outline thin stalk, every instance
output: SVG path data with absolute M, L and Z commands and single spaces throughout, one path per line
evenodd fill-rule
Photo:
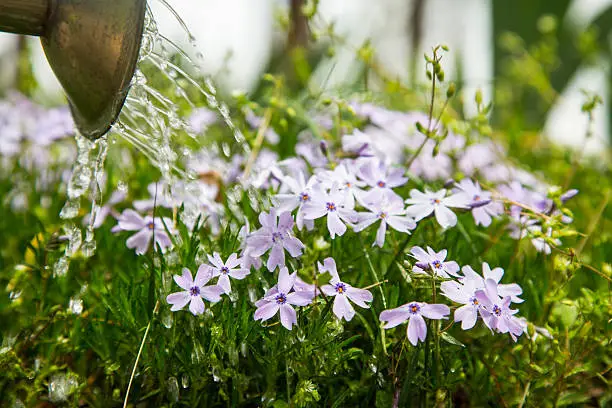
M 247 179 L 255 162 L 260 151 L 264 140 L 266 130 L 268 129 L 271 120 L 272 114 L 272 108 L 267 108 L 257 133 L 253 148 L 246 164 L 243 176 L 244 180 Z
M 138 364 L 140 358 L 149 332 L 154 318 L 158 310 L 159 306 L 159 300 L 157 302 L 154 309 L 153 314 L 147 326 L 140 345 L 134 365 L 132 371 L 126 392 L 126 395 L 124 401 L 123 408 L 126 408 L 128 403 L 130 393 L 133 380 L 135 376 L 136 371 Z

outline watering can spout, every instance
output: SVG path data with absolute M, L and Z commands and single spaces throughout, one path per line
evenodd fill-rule
M 0 0 L 0 31 L 39 36 L 51 67 L 65 91 L 79 132 L 93 141 L 107 133 L 118 117 L 128 93 L 130 83 L 136 68 L 144 26 L 147 0 Z

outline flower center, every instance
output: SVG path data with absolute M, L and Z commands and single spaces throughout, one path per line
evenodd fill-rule
M 378 218 L 379 218 L 383 220 L 387 218 L 387 213 L 385 212 L 381 212 L 378 214 Z
M 310 197 L 308 193 L 304 192 L 303 191 L 300 195 L 300 200 L 301 202 L 305 202 L 310 201 Z
M 282 234 L 279 232 L 273 232 L 272 235 L 272 241 L 275 243 L 283 240 Z
M 352 183 L 347 181 L 345 184 L 345 185 L 347 188 L 351 188 L 352 187 Z
M 153 221 L 150 222 L 146 224 L 146 228 L 150 229 L 148 230 L 153 230 L 155 229 L 155 225 Z
M 416 314 L 420 311 L 420 307 L 418 304 L 414 303 L 411 303 L 408 308 L 410 313 L 412 314 Z
M 433 199 L 431 199 L 431 203 L 435 205 L 437 205 L 441 203 L 441 200 L 437 198 Z
M 336 207 L 335 203 L 331 202 L 327 202 L 326 205 L 326 207 L 327 211 L 332 212 L 336 211 Z
M 477 298 L 475 297 L 471 297 L 470 300 L 471 304 L 475 306 L 479 306 L 479 302 Z
M 229 268 L 225 266 L 220 269 L 220 272 L 225 275 L 229 273 Z
M 502 310 L 498 305 L 494 305 L 493 308 L 493 313 L 497 316 L 501 316 L 502 312 Z
M 346 287 L 344 283 L 340 282 L 335 285 L 335 289 L 337 293 L 342 294 L 346 291 Z
M 380 180 L 377 182 L 377 186 L 381 188 L 382 188 L 386 187 L 386 182 L 382 180 Z
M 286 295 L 282 293 L 279 293 L 275 298 L 275 300 L 277 304 L 285 304 L 287 300 Z
M 478 195 L 474 195 L 473 197 L 473 201 L 480 201 L 481 199 L 482 198 Z
M 197 286 L 192 286 L 189 291 L 191 296 L 199 296 L 200 294 L 200 288 Z
M 443 265 L 442 264 L 439 260 L 436 260 L 432 262 L 432 265 L 437 269 L 441 269 Z

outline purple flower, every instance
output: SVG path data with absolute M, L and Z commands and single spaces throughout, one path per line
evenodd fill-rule
M 328 272 L 331 276 L 330 284 L 323 285 L 321 289 L 324 294 L 328 296 L 334 296 L 333 311 L 336 316 L 340 319 L 344 318 L 346 321 L 350 321 L 355 315 L 355 311 L 349 300 L 363 308 L 370 308 L 365 302 L 372 302 L 373 296 L 369 290 L 355 288 L 339 279 L 336 264 L 333 258 L 329 257 L 324 260 L 323 265 L 318 261 L 318 268 L 320 273 L 324 273 Z
M 419 341 L 424 341 L 427 334 L 427 327 L 424 318 L 440 320 L 441 319 L 446 319 L 450 311 L 449 307 L 443 304 L 429 304 L 421 302 L 411 302 L 396 308 L 382 311 L 379 317 L 380 320 L 386 322 L 383 328 L 392 328 L 409 320 L 407 331 L 407 336 L 410 342 L 413 346 L 417 345 Z
M 262 212 L 258 217 L 262 227 L 258 230 L 253 232 L 247 239 L 247 252 L 254 257 L 260 257 L 266 252 L 271 249 L 266 266 L 269 271 L 274 271 L 277 266 L 282 267 L 285 265 L 285 255 L 284 250 L 288 251 L 293 258 L 298 257 L 302 255 L 302 250 L 305 246 L 300 240 L 293 236 L 292 231 L 294 224 L 293 218 L 289 212 L 283 212 L 277 218 L 276 210 L 272 208 L 269 213 Z
M 280 212 L 290 212 L 297 208 L 296 223 L 299 231 L 305 226 L 304 221 L 303 206 L 312 200 L 313 190 L 313 186 L 319 181 L 315 176 L 311 176 L 307 183 L 304 174 L 300 171 L 296 179 L 288 176 L 283 178 L 283 183 L 289 187 L 291 193 L 278 194 L 272 198 L 276 204 L 276 209 Z M 314 227 L 314 222 L 310 219 L 306 224 L 307 229 L 310 230 Z
M 477 225 L 482 225 L 487 227 L 492 223 L 492 218 L 503 214 L 504 210 L 503 204 L 496 201 L 492 201 L 490 192 L 482 190 L 478 182 L 474 182 L 469 179 L 465 179 L 458 183 L 455 192 L 465 194 L 466 200 L 470 203 L 472 214 Z
M 301 291 L 295 291 L 291 292 L 295 284 L 297 273 L 289 274 L 287 267 L 281 267 L 280 270 L 277 284 L 274 288 L 270 289 L 262 299 L 256 303 L 257 309 L 254 315 L 255 320 L 265 321 L 271 318 L 280 311 L 280 320 L 282 325 L 289 330 L 292 330 L 292 326 L 297 323 L 297 318 L 296 313 L 291 305 L 301 306 L 305 306 L 311 303 L 312 299 L 311 294 Z
M 366 184 L 362 181 L 358 180 L 352 165 L 348 162 L 344 162 L 336 167 L 333 171 L 325 171 L 320 173 L 319 176 L 322 182 L 325 186 L 331 188 L 335 183 L 343 191 L 345 200 L 344 204 L 348 208 L 354 208 L 356 198 L 364 193 L 362 189 Z
M 354 210 L 346 205 L 345 195 L 346 191 L 341 190 L 337 184 L 334 184 L 329 192 L 319 187 L 311 200 L 303 206 L 305 220 L 313 220 L 327 215 L 327 227 L 333 240 L 336 235 L 341 236 L 346 232 L 347 228 L 344 223 L 351 223 L 356 221 L 356 214 Z
M 219 253 L 215 252 L 212 256 L 208 255 L 209 262 L 214 266 L 210 267 L 213 277 L 219 276 L 218 277 L 217 285 L 223 289 L 224 293 L 229 294 L 231 291 L 230 277 L 234 279 L 242 280 L 250 273 L 248 269 L 242 268 L 237 268 L 242 262 L 235 253 L 231 254 L 225 263 L 222 260 Z
M 410 205 L 406 210 L 407 214 L 414 217 L 417 222 L 433 213 L 438 223 L 445 229 L 456 225 L 457 221 L 457 216 L 448 208 L 461 208 L 465 209 L 469 208 L 469 204 L 464 195 L 457 194 L 446 196 L 447 191 L 443 189 L 436 192 L 432 192 L 426 189 L 425 194 L 413 188 L 410 192 L 411 198 L 404 201 Z
M 519 311 L 508 308 L 512 301 L 511 297 L 507 296 L 502 299 L 498 291 L 498 285 L 493 279 L 485 279 L 485 288 L 476 291 L 475 296 L 480 304 L 479 312 L 485 323 L 492 331 L 496 331 L 502 333 L 509 333 L 514 341 L 517 341 L 517 337 L 522 334 L 524 327 L 520 319 L 514 316 Z
M 379 196 L 377 202 L 366 203 L 364 206 L 370 212 L 359 213 L 360 220 L 354 227 L 354 232 L 359 232 L 378 221 L 380 221 L 374 244 L 382 248 L 384 244 L 387 224 L 397 231 L 410 234 L 410 230 L 416 228 L 416 224 L 413 219 L 407 216 L 405 211 L 403 202 L 401 198 L 396 198 L 395 194 L 387 194 L 378 190 L 377 195 Z M 373 199 L 374 195 L 369 198 Z
M 247 243 L 249 237 L 251 234 L 248 219 L 240 230 L 238 236 L 241 243 L 240 247 L 241 251 L 240 255 L 241 263 L 241 267 L 250 270 L 251 266 L 258 270 L 262 267 L 262 263 L 261 257 L 256 257 L 251 255 Z
M 427 246 L 427 252 L 418 246 L 413 246 L 410 251 L 412 255 L 417 261 L 413 268 L 413 273 L 427 273 L 424 271 L 429 270 L 436 276 L 444 278 L 451 278 L 451 275 L 458 278 L 459 265 L 454 261 L 445 261 L 447 254 L 446 248 L 439 252 L 435 252 L 431 247 Z
M 408 177 L 404 177 L 405 169 L 400 167 L 392 169 L 387 167 L 381 160 L 375 159 L 371 159 L 361 166 L 359 174 L 361 179 L 365 181 L 371 188 L 390 189 L 404 185 L 408 181 Z
M 130 237 L 126 242 L 128 248 L 135 248 L 138 255 L 141 255 L 147 252 L 152 238 L 154 235 L 155 243 L 155 247 L 159 246 L 162 252 L 173 245 L 163 224 L 167 227 L 171 234 L 175 233 L 171 219 L 164 217 L 163 218 L 157 217 L 154 219 L 150 216 L 143 217 L 135 211 L 131 209 L 127 209 L 118 217 L 118 225 L 113 228 L 114 232 L 119 230 L 128 231 L 139 231 Z
M 166 301 L 172 305 L 171 311 L 177 311 L 181 309 L 189 303 L 189 310 L 195 315 L 201 314 L 205 311 L 205 306 L 202 299 L 203 298 L 211 302 L 217 302 L 221 299 L 220 296 L 223 292 L 223 289 L 217 285 L 212 285 L 206 286 L 212 277 L 212 271 L 205 265 L 200 265 L 194 281 L 191 273 L 188 268 L 183 268 L 183 276 L 174 275 L 174 281 L 185 291 L 173 293 L 167 296 Z
M 498 284 L 500 282 L 504 272 L 502 268 L 498 268 L 491 269 L 487 262 L 483 262 L 482 267 L 484 278 L 467 265 L 462 268 L 464 276 L 457 281 L 446 281 L 441 284 L 441 290 L 443 295 L 455 302 L 463 305 L 456 310 L 454 314 L 454 322 L 462 322 L 461 326 L 463 330 L 471 329 L 475 325 L 481 305 L 476 295 L 476 291 L 484 289 L 486 280 L 491 280 L 497 284 L 497 289 L 502 296 L 510 297 L 513 302 L 518 303 L 524 302 L 518 297 L 522 292 L 521 286 L 514 284 Z

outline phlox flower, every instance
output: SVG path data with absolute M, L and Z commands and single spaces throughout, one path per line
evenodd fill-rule
M 356 172 L 353 165 L 348 162 L 343 162 L 343 163 L 335 167 L 334 170 L 330 170 L 319 173 L 319 176 L 322 182 L 325 186 L 330 188 L 336 183 L 342 192 L 343 190 L 345 201 L 344 203 L 347 208 L 354 208 L 356 198 L 364 193 L 363 188 L 366 184 L 357 178 Z
M 305 220 L 312 220 L 327 216 L 327 227 L 333 240 L 336 235 L 341 236 L 346 232 L 347 228 L 345 223 L 352 223 L 356 221 L 356 214 L 352 207 L 346 205 L 345 191 L 341 190 L 338 184 L 334 184 L 328 193 L 324 188 L 318 188 L 312 200 L 305 204 L 303 208 L 304 216 Z
M 424 271 L 429 270 L 436 276 L 444 278 L 451 278 L 451 275 L 458 278 L 459 265 L 454 261 L 445 261 L 447 254 L 446 248 L 439 252 L 434 251 L 431 247 L 427 246 L 427 252 L 418 246 L 413 246 L 410 251 L 412 255 L 417 261 L 413 268 L 413 273 L 427 273 Z
M 166 226 L 172 235 L 175 233 L 172 223 L 172 220 L 166 217 L 161 218 L 148 216 L 143 217 L 135 211 L 131 209 L 126 209 L 118 218 L 118 225 L 113 228 L 113 233 L 120 230 L 127 231 L 139 231 L 130 237 L 126 242 L 127 247 L 131 249 L 135 247 L 137 255 L 141 255 L 147 252 L 152 238 L 155 240 L 154 244 L 155 248 L 160 247 L 162 252 L 173 245 L 166 230 Z
M 173 293 L 167 296 L 166 301 L 172 305 L 171 311 L 177 311 L 181 309 L 189 303 L 189 309 L 193 315 L 203 314 L 205 307 L 202 297 L 211 302 L 218 302 L 223 291 L 221 287 L 217 285 L 206 285 L 213 276 L 211 270 L 205 265 L 201 265 L 198 269 L 195 280 L 192 277 L 192 275 L 188 268 L 183 268 L 183 272 L 182 276 L 174 275 L 174 280 L 184 291 Z
M 290 212 L 297 208 L 296 223 L 298 230 L 302 230 L 304 224 L 309 231 L 315 226 L 313 220 L 307 220 L 305 224 L 303 211 L 303 206 L 312 200 L 313 188 L 318 182 L 317 176 L 311 176 L 306 183 L 304 173 L 300 172 L 296 178 L 287 176 L 282 179 L 283 183 L 289 187 L 291 193 L 284 193 L 278 194 L 272 198 L 276 205 L 276 209 L 280 212 Z
M 283 212 L 278 217 L 276 211 L 273 207 L 269 213 L 262 212 L 259 216 L 259 220 L 261 224 L 261 228 L 253 232 L 247 239 L 247 250 L 251 257 L 260 257 L 266 252 L 271 249 L 266 265 L 269 271 L 274 271 L 277 266 L 282 267 L 285 265 L 285 249 L 289 252 L 292 257 L 298 257 L 302 255 L 302 250 L 305 246 L 299 239 L 293 236 L 292 231 L 294 226 L 294 222 L 293 218 L 289 212 Z
M 393 328 L 403 323 L 408 319 L 407 335 L 408 339 L 413 346 L 417 345 L 419 341 L 424 341 L 427 334 L 427 327 L 424 318 L 439 320 L 446 319 L 450 312 L 449 307 L 443 304 L 429 304 L 422 302 L 416 302 L 412 301 L 397 308 L 382 311 L 379 317 L 380 321 L 386 322 L 383 328 Z
M 480 305 L 479 312 L 486 326 L 492 330 L 502 333 L 509 333 L 514 341 L 517 341 L 517 337 L 522 334 L 524 327 L 520 319 L 514 316 L 519 311 L 508 308 L 512 301 L 510 296 L 500 297 L 498 290 L 498 285 L 493 279 L 485 279 L 485 288 L 476 291 L 475 296 Z
M 377 200 L 369 203 L 363 203 L 368 212 L 359 213 L 359 221 L 354 227 L 354 232 L 360 232 L 380 220 L 380 224 L 376 235 L 376 239 L 373 245 L 377 245 L 382 248 L 384 244 L 387 225 L 400 232 L 409 233 L 412 229 L 416 228 L 416 224 L 412 218 L 407 216 L 404 207 L 403 200 L 392 194 L 386 194 L 379 190 Z M 374 195 L 369 198 L 374 199 Z
M 297 318 L 295 310 L 291 305 L 300 306 L 305 306 L 311 303 L 313 295 L 303 291 L 292 291 L 296 282 L 297 272 L 289 275 L 287 267 L 281 267 L 279 273 L 278 281 L 277 285 L 269 290 L 264 297 L 256 303 L 257 309 L 254 315 L 255 320 L 265 321 L 271 318 L 280 311 L 280 322 L 286 329 L 291 330 L 293 325 L 297 323 Z
M 466 178 L 457 184 L 457 188 L 453 191 L 456 193 L 464 193 L 466 199 L 470 204 L 472 214 L 474 218 L 476 225 L 482 225 L 487 228 L 492 223 L 492 218 L 503 214 L 504 208 L 502 203 L 492 200 L 490 193 L 481 189 L 479 183 Z
M 340 319 L 344 318 L 346 321 L 350 321 L 355 315 L 355 311 L 349 300 L 363 308 L 370 308 L 366 302 L 372 302 L 373 296 L 369 290 L 355 288 L 348 284 L 340 280 L 337 270 L 336 264 L 333 258 L 329 257 L 324 260 L 323 265 L 318 261 L 318 269 L 320 273 L 324 273 L 328 272 L 331 276 L 329 284 L 323 285 L 320 290 L 327 296 L 334 296 L 333 313 Z
M 261 268 L 262 264 L 261 257 L 256 257 L 251 255 L 247 244 L 248 238 L 251 235 L 248 220 L 247 220 L 240 230 L 238 234 L 239 241 L 241 242 L 240 247 L 241 253 L 240 251 L 241 267 L 249 270 L 252 266 L 257 270 Z
M 436 192 L 432 192 L 426 189 L 424 193 L 412 188 L 410 192 L 410 198 L 405 200 L 406 204 L 410 205 L 406 210 L 407 214 L 413 217 L 418 221 L 434 213 L 436 219 L 440 226 L 445 229 L 456 225 L 457 221 L 457 217 L 449 208 L 460 208 L 465 209 L 469 208 L 469 204 L 464 195 L 454 194 L 446 196 L 447 191 L 443 189 Z
M 371 194 L 376 194 L 377 190 L 379 192 L 395 194 L 392 189 L 403 185 L 408 181 L 408 177 L 404 177 L 405 169 L 400 167 L 396 168 L 388 168 L 383 161 L 376 159 L 370 159 L 360 167 L 359 172 L 360 177 L 372 190 L 367 193 L 358 195 L 358 199 L 362 205 L 363 204 L 368 201 Z
M 475 326 L 481 305 L 476 295 L 476 291 L 484 289 L 486 280 L 490 280 L 496 283 L 498 292 L 503 296 L 510 297 L 513 302 L 520 303 L 524 301 L 519 296 L 522 292 L 521 286 L 514 284 L 499 284 L 502 278 L 504 273 L 503 269 L 499 267 L 491 269 L 487 262 L 483 262 L 482 267 L 484 278 L 467 265 L 462 268 L 463 276 L 458 281 L 446 281 L 441 284 L 441 290 L 443 295 L 455 302 L 463 305 L 456 310 L 454 314 L 454 322 L 461 322 L 461 326 L 463 330 L 468 330 Z
M 408 178 L 404 176 L 405 172 L 405 169 L 400 167 L 392 168 L 387 167 L 383 161 L 377 159 L 367 160 L 365 164 L 360 167 L 359 176 L 366 184 L 372 188 L 389 189 L 395 188 L 404 185 L 408 180 Z
M 248 269 L 244 268 L 236 268 L 241 265 L 242 261 L 234 252 L 228 258 L 226 262 L 222 260 L 219 253 L 214 252 L 213 256 L 208 255 L 208 259 L 211 264 L 210 268 L 212 272 L 213 277 L 218 277 L 217 285 L 223 289 L 224 293 L 229 294 L 231 290 L 230 278 L 235 279 L 242 280 L 250 273 Z

